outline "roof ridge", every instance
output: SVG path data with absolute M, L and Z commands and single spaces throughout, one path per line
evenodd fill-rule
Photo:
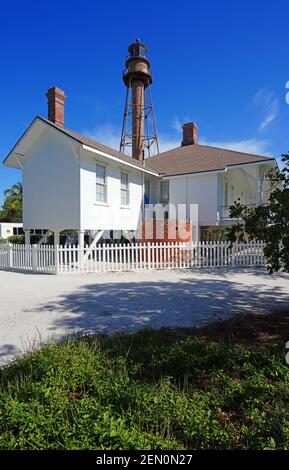
M 261 157 L 266 159 L 270 159 L 274 160 L 276 158 L 272 156 L 271 156 L 252 153 L 246 152 L 239 150 L 230 149 L 222 147 L 217 147 L 217 146 L 201 144 L 197 143 L 198 144 L 194 144 L 183 146 L 181 145 L 172 149 L 167 150 L 156 155 L 154 155 L 146 159 L 146 160 L 150 160 L 161 156 L 185 147 L 194 147 L 192 148 L 201 147 L 211 149 L 221 150 L 226 152 L 230 152 L 256 157 Z
M 197 145 L 203 147 L 217 149 L 225 151 L 237 153 L 251 156 L 268 158 L 269 159 L 275 159 L 275 157 L 271 157 L 267 155 L 256 154 L 242 151 L 238 150 L 231 149 L 209 145 L 201 144 L 191 144 L 193 145 Z

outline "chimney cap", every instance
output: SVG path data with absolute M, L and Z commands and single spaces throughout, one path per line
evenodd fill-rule
M 54 86 L 50 88 L 49 88 L 46 94 L 47 98 L 48 96 L 49 95 L 54 94 L 58 94 L 64 97 L 64 99 L 68 98 L 65 96 L 65 94 L 64 90 L 59 87 L 55 86 Z
M 194 126 L 197 130 L 198 128 L 198 126 L 196 122 L 187 122 L 189 123 L 184 123 L 182 127 L 183 129 L 185 126 L 189 126 L 193 128 Z

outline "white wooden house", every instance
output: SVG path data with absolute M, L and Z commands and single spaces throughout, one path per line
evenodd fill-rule
M 23 234 L 23 225 L 22 223 L 8 222 L 0 222 L 0 239 L 7 239 L 12 236 L 19 235 Z
M 64 92 L 54 87 L 54 113 L 50 114 L 50 120 L 37 116 L 26 130 L 4 161 L 4 165 L 22 170 L 24 202 L 23 213 L 23 224 L 26 235 L 26 243 L 29 243 L 31 230 L 40 229 L 54 232 L 56 245 L 59 240 L 59 233 L 64 230 L 77 230 L 79 235 L 79 244 L 83 246 L 85 233 L 89 233 L 96 244 L 104 230 L 116 230 L 135 233 L 139 227 L 145 212 L 143 207 L 148 203 L 177 204 L 186 204 L 188 217 L 190 204 L 199 204 L 199 229 L 204 227 L 217 227 L 232 223 L 229 217 L 229 206 L 238 200 L 251 206 L 266 202 L 269 189 L 265 177 L 267 170 L 276 164 L 274 158 L 252 155 L 197 144 L 197 129 L 194 123 L 184 124 L 184 136 L 182 144 L 177 148 L 147 159 L 141 162 L 108 147 L 69 130 L 64 127 Z M 195 237 L 199 237 L 197 230 Z

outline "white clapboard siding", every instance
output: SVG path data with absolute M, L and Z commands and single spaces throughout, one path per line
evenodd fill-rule
M 74 246 L 25 245 L 0 244 L 0 268 L 5 269 L 52 273 L 98 273 L 112 271 L 132 271 L 158 269 L 183 268 L 215 268 L 265 266 L 264 249 L 264 243 L 260 241 L 253 241 L 246 243 L 236 243 L 232 245 L 228 242 L 174 243 L 155 243 L 109 244 L 96 245 L 92 249 L 88 246 L 82 247 Z M 84 256 L 89 252 L 90 256 Z

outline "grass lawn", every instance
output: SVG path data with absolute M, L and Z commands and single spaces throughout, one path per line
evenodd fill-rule
M 199 330 L 191 329 L 154 331 L 147 329 L 131 334 L 91 337 L 69 340 L 57 345 L 49 345 L 0 370 L 0 448 L 5 449 L 266 449 L 289 449 L 289 367 L 285 361 L 285 343 L 289 338 L 289 312 L 278 312 L 268 316 L 250 315 L 209 326 Z

